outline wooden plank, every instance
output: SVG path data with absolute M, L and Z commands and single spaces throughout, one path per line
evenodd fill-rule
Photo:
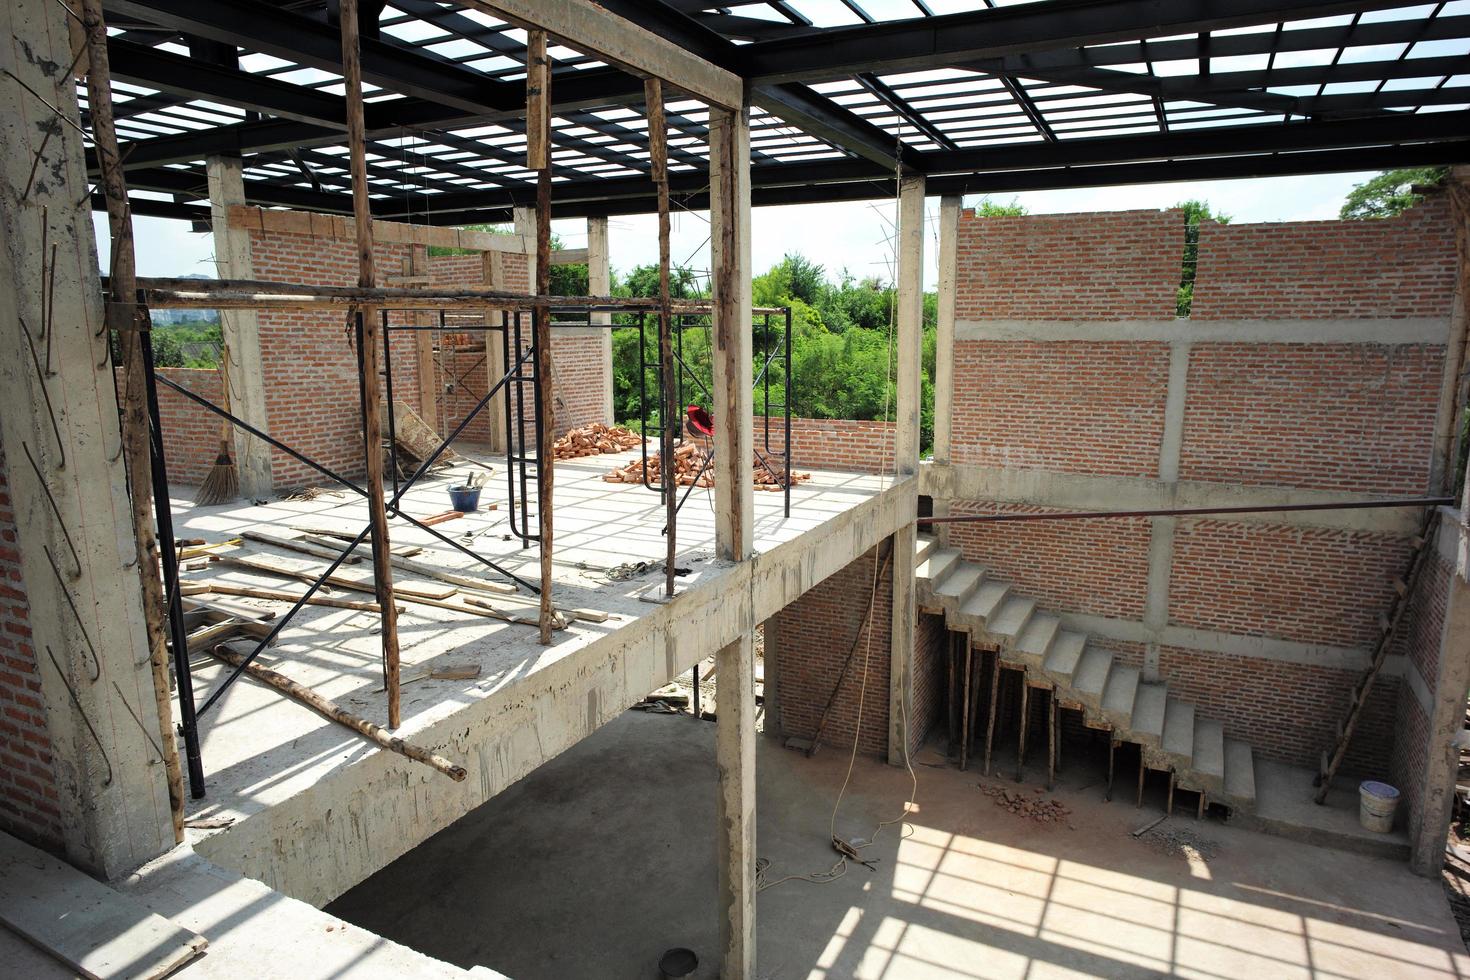
M 631 70 L 637 74 L 654 76 L 702 100 L 732 110 L 742 106 L 744 83 L 740 76 L 699 57 L 660 36 L 588 0 L 456 0 L 462 6 L 506 20 L 530 31 L 542 29 L 571 47 Z
M 590 252 L 586 247 L 579 249 L 559 249 L 552 253 L 551 262 L 553 266 L 588 264 Z
M 61 861 L 6 834 L 0 833 L 0 922 L 81 975 L 95 980 L 133 978 L 140 980 L 163 977 L 198 956 L 209 943 L 204 937 L 183 928 L 152 912 L 137 901 L 98 882 Z
M 540 569 L 540 643 L 549 646 L 557 617 L 552 601 L 553 525 L 555 402 L 550 306 L 539 302 L 533 312 L 535 355 L 535 385 L 538 408 L 539 443 L 536 455 L 537 466 Z M 528 40 L 527 110 L 528 166 L 537 170 L 535 292 L 542 297 L 550 292 L 551 256 L 551 144 L 550 115 L 552 77 L 546 51 L 547 38 L 544 30 L 531 30 Z
M 538 171 L 550 168 L 550 64 L 547 53 L 547 34 L 540 30 L 531 30 L 528 35 L 526 58 L 527 81 L 526 102 L 527 169 Z
M 321 564 L 277 555 L 233 553 L 221 556 L 221 563 L 277 576 L 310 582 L 316 579 L 325 568 Z M 411 580 L 397 582 L 397 591 L 407 596 L 442 599 L 452 596 L 457 590 L 454 586 Z M 364 570 L 346 570 L 340 569 L 327 579 L 327 584 L 362 592 L 375 592 L 371 574 Z
M 674 455 L 674 438 L 681 410 L 676 401 L 678 389 L 672 351 L 672 322 L 670 312 L 670 210 L 667 155 L 667 129 L 661 80 L 655 78 L 645 79 L 645 97 L 652 178 L 657 189 L 659 269 L 658 351 L 661 376 L 664 380 L 660 413 L 663 422 L 660 428 L 660 484 L 664 489 L 665 515 L 665 596 L 674 597 L 677 559 L 678 497 Z

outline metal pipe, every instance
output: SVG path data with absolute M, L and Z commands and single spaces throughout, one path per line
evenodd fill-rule
M 1047 513 L 956 515 L 941 517 L 920 517 L 915 522 L 921 525 L 964 523 L 991 523 L 1025 521 L 1122 518 L 1291 512 L 1412 507 L 1431 507 L 1455 504 L 1455 497 L 1427 497 L 1369 501 L 1360 501 L 1327 503 L 1159 509 L 1130 511 L 1078 511 Z

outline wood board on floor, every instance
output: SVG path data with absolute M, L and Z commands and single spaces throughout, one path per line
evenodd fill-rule
M 0 922 L 81 975 L 96 980 L 148 980 L 164 976 L 201 954 L 208 940 L 152 912 L 137 901 L 106 886 L 52 856 L 0 832 Z
M 264 552 L 235 552 L 220 555 L 221 563 L 245 568 L 255 571 L 312 582 L 327 566 L 321 562 Z M 405 578 L 394 577 L 394 591 L 403 595 L 442 600 L 454 595 L 458 591 L 455 586 L 421 579 Z M 370 593 L 375 592 L 372 569 L 363 568 L 340 568 L 327 580 L 328 584 Z

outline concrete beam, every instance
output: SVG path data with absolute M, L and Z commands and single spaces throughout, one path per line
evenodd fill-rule
M 925 181 L 921 175 L 901 179 L 898 232 L 897 363 L 895 419 L 895 471 L 899 479 L 917 484 L 921 434 L 924 201 Z M 889 764 L 904 765 L 910 748 L 909 722 L 913 706 L 913 676 L 917 614 L 915 572 L 917 525 L 907 522 L 892 537 L 891 579 L 892 585 L 888 757 Z
M 737 109 L 743 105 L 744 83 L 739 75 L 719 67 L 664 38 L 587 0 L 456 0 L 462 6 L 507 20 L 525 29 L 540 28 L 574 48 L 630 70 L 636 74 L 654 76 L 714 106 Z
M 228 384 L 224 404 L 231 412 L 262 431 L 270 432 L 266 406 L 264 369 L 260 346 L 258 314 L 252 310 L 221 310 L 221 320 Z M 247 203 L 239 156 L 210 156 L 206 162 L 217 277 L 224 279 L 254 280 L 249 232 L 229 222 L 230 208 Z M 238 429 L 233 429 L 234 458 L 238 468 L 240 492 L 246 500 L 270 496 L 273 487 L 270 446 Z
M 31 635 L 17 639 L 16 656 L 32 661 L 39 705 L 6 704 L 48 737 L 63 846 L 69 861 L 105 879 L 123 873 L 173 846 L 174 838 L 131 513 L 91 215 L 83 200 L 88 185 L 75 80 L 65 69 L 73 54 L 66 9 L 48 0 L 16 0 L 0 6 L 0 32 L 12 40 L 0 46 L 0 313 L 0 437 L 17 529 L 16 550 Z
M 960 341 L 1027 341 L 1042 342 L 1087 341 L 1229 343 L 1329 343 L 1382 345 L 1389 344 L 1446 344 L 1450 332 L 1450 316 L 1428 317 L 1301 320 L 1205 320 L 1183 319 L 1104 321 L 1070 321 L 1005 319 L 957 321 L 956 338 Z
M 751 310 L 749 109 L 733 111 L 712 106 L 709 120 L 714 367 L 716 552 L 721 559 L 746 565 L 752 555 L 754 527 Z M 722 978 L 747 978 L 755 976 L 756 937 L 755 904 L 756 819 L 753 631 L 758 619 L 749 615 L 737 637 L 716 652 L 717 689 L 718 867 Z
M 587 255 L 589 295 L 598 296 L 611 296 L 611 270 L 608 232 L 609 228 L 608 217 L 587 218 Z M 611 330 L 605 329 L 599 331 L 601 342 L 600 358 L 602 367 L 603 403 L 602 415 L 605 423 L 612 426 L 615 419 Z M 593 313 L 591 322 L 605 327 L 612 322 L 610 313 Z
M 523 254 L 534 254 L 534 235 L 528 238 L 523 234 L 511 235 L 441 226 L 426 225 L 380 219 L 372 221 L 373 240 L 377 242 Z M 355 239 L 353 217 L 298 210 L 260 208 L 241 204 L 229 207 L 227 218 L 229 226 L 251 231 L 306 235 L 314 237 L 351 241 Z

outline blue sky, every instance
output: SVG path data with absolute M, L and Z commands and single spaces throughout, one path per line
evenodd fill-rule
M 1204 199 L 1240 223 L 1335 218 L 1347 191 L 1373 174 L 1360 173 L 1220 181 L 1209 181 L 1036 192 L 996 197 L 1002 202 L 1019 201 L 1033 214 L 1161 208 L 1192 198 Z M 856 277 L 874 275 L 891 279 L 891 250 L 888 240 L 895 209 L 894 201 L 755 208 L 753 215 L 753 265 L 759 274 L 790 252 L 798 252 L 823 265 L 833 276 L 844 267 Z M 154 276 L 213 275 L 211 236 L 191 232 L 187 222 L 138 217 L 136 225 L 140 274 Z M 656 220 L 653 216 L 622 216 L 611 218 L 610 243 L 614 268 L 621 270 L 657 261 Z M 675 213 L 672 223 L 671 247 L 674 260 L 699 269 L 708 269 L 707 214 Z M 927 201 L 926 288 L 934 288 L 938 198 Z M 585 223 L 579 219 L 554 222 L 555 230 L 569 248 L 585 245 Z M 104 215 L 94 214 L 103 266 L 108 262 Z M 967 207 L 979 199 L 966 197 Z

